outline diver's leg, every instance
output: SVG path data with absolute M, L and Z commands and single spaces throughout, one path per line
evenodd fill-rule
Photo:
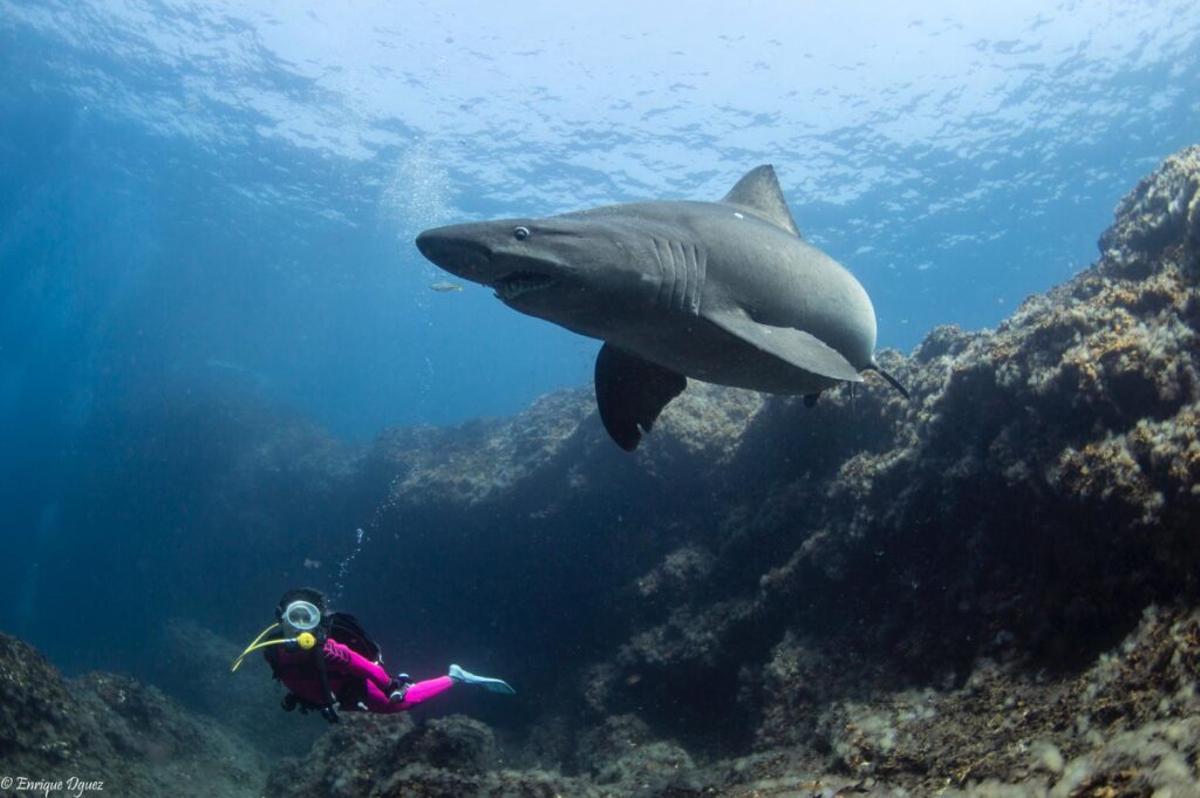
M 401 709 L 407 709 L 430 699 L 450 689 L 456 682 L 449 676 L 443 676 L 414 683 L 408 686 L 402 701 L 398 704 Z
M 392 713 L 401 711 L 406 708 L 399 701 L 393 702 L 388 695 L 375 684 L 367 680 L 364 702 L 371 713 Z

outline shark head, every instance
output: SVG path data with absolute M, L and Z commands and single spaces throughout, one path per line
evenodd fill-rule
M 514 219 L 453 225 L 423 231 L 416 239 L 417 248 L 428 260 L 458 277 L 491 287 L 502 302 L 518 311 L 548 320 L 591 336 L 611 320 L 615 309 L 651 301 L 654 293 L 622 235 L 602 220 L 558 216 L 540 219 Z

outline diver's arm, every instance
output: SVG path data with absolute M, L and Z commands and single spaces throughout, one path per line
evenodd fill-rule
M 379 665 L 367 659 L 348 647 L 329 638 L 324 645 L 323 652 L 327 666 L 335 669 L 344 674 L 364 678 L 384 689 L 388 687 L 392 680 L 391 676 Z

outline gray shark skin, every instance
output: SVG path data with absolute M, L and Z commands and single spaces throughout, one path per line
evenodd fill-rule
M 605 342 L 596 362 L 596 393 L 601 419 L 612 438 L 626 451 L 634 450 L 666 404 L 686 388 L 686 378 L 779 394 L 803 394 L 810 405 L 822 391 L 842 382 L 862 382 L 861 371 L 879 369 L 874 358 L 876 320 L 872 304 L 862 285 L 838 262 L 802 239 L 789 211 L 771 165 L 752 169 L 720 202 L 664 201 L 614 205 L 539 219 L 513 219 L 446 226 L 421 232 L 415 243 L 426 258 L 455 276 L 492 287 L 497 297 L 511 308 Z M 884 377 L 907 396 L 895 379 Z

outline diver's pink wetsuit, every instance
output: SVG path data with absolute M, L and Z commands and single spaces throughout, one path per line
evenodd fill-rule
M 449 675 L 409 684 L 403 701 L 391 702 L 387 692 L 392 679 L 382 666 L 370 661 L 348 647 L 329 638 L 322 647 L 329 689 L 339 700 L 344 696 L 359 696 L 370 712 L 387 713 L 407 710 L 451 688 L 454 682 Z M 276 668 L 282 683 L 297 697 L 313 704 L 324 705 L 327 701 L 318 672 L 312 661 L 313 653 L 309 651 L 289 651 L 278 646 Z

